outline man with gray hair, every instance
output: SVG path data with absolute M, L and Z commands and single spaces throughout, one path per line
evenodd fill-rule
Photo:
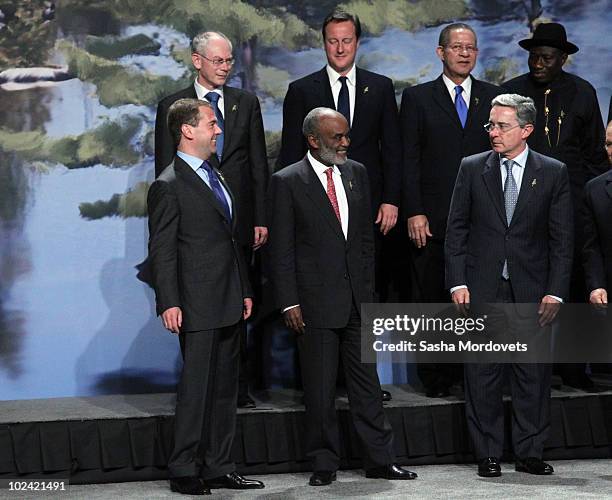
M 463 311 L 471 304 L 516 303 L 538 304 L 538 319 L 530 318 L 529 328 L 548 329 L 559 309 L 561 302 L 568 297 L 573 253 L 572 206 L 567 168 L 563 163 L 535 152 L 527 146 L 527 140 L 534 128 L 536 110 L 532 99 L 515 94 L 502 94 L 493 99 L 489 120 L 485 126 L 493 150 L 467 157 L 462 160 L 452 197 L 445 241 L 446 285 L 452 295 L 452 300 Z M 534 364 L 510 363 L 513 412 L 512 417 L 512 436 L 516 470 L 533 474 L 552 474 L 554 468 L 542 461 L 543 447 L 550 428 L 549 406 L 551 370 L 548 360 Z M 501 476 L 500 459 L 504 445 L 503 364 L 465 364 L 465 388 L 467 425 L 472 438 L 480 477 Z M 509 330 L 517 329 L 518 319 L 510 316 L 507 320 Z
M 193 65 L 197 72 L 194 84 L 161 100 L 158 106 L 155 127 L 155 172 L 156 178 L 166 166 L 172 162 L 176 149 L 166 122 L 169 108 L 172 103 L 181 98 L 196 98 L 210 102 L 214 110 L 221 132 L 217 140 L 217 151 L 210 157 L 211 164 L 220 171 L 232 191 L 240 214 L 236 236 L 245 254 L 246 261 L 251 262 L 252 252 L 266 243 L 267 233 L 265 218 L 265 193 L 267 188 L 268 170 L 266 147 L 260 105 L 256 96 L 244 90 L 225 85 L 235 62 L 230 41 L 223 33 L 208 31 L 195 36 L 191 45 Z M 246 408 L 256 407 L 248 393 L 246 353 L 246 329 L 241 336 L 240 384 L 238 406 Z
M 308 455 L 314 464 L 309 484 L 313 486 L 327 485 L 334 481 L 340 464 L 340 439 L 335 404 L 335 391 L 339 356 L 342 357 L 351 413 L 356 431 L 363 445 L 366 478 L 413 479 L 417 475 L 395 465 L 392 429 L 384 413 L 376 365 L 361 363 L 361 327 L 360 304 L 373 301 L 374 281 L 374 241 L 368 175 L 364 165 L 346 158 L 350 142 L 348 122 L 342 114 L 332 109 L 319 107 L 310 111 L 305 117 L 302 129 L 308 145 L 308 152 L 302 160 L 279 171 L 272 176 L 269 193 L 270 251 L 271 280 L 276 302 L 288 327 L 296 333 L 303 381 L 307 431 L 305 435 Z

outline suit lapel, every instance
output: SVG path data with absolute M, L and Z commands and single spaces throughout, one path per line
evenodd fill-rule
M 435 102 L 448 114 L 452 121 L 459 129 L 463 129 L 453 102 L 450 96 L 447 88 L 441 76 L 434 81 L 434 86 L 433 97 Z
M 177 176 L 182 179 L 187 187 L 197 196 L 216 209 L 223 218 L 227 219 L 227 216 L 223 207 L 212 191 L 193 169 L 179 157 L 175 157 L 174 165 Z M 230 195 L 232 202 L 233 217 L 232 218 L 232 227 L 236 218 L 234 209 L 235 205 L 232 195 L 224 181 L 222 180 L 226 189 Z
M 337 235 L 343 239 L 344 237 L 340 223 L 332 207 L 326 192 L 315 172 L 308 160 L 305 157 L 302 163 L 302 168 L 301 177 L 306 186 L 306 194 L 321 213 L 323 217 Z
M 239 103 L 240 99 L 238 93 L 232 87 L 224 86 L 223 90 L 224 106 L 224 138 L 223 157 L 225 157 L 231 146 L 235 128 L 235 124 L 239 109 Z
M 610 170 L 606 176 L 606 180 L 605 189 L 609 197 L 612 199 L 612 170 Z
M 511 224 L 515 222 L 528 204 L 531 197 L 534 193 L 537 193 L 539 188 L 537 184 L 539 171 L 541 167 L 539 162 L 530 151 L 528 154 L 522 180 L 516 205 L 512 219 Z M 541 179 L 539 184 L 542 184 Z
M 317 102 L 322 103 L 319 105 L 330 108 L 335 110 L 336 108 L 333 97 L 326 68 L 325 67 L 321 70 L 315 74 L 314 79 L 315 85 L 312 87 L 317 90 L 318 96 Z
M 370 90 L 369 83 L 362 70 L 356 68 L 355 102 L 352 120 L 351 133 L 351 139 L 354 143 L 358 143 L 358 139 L 362 129 L 358 125 L 366 120 L 368 115 L 368 110 L 370 103 Z
M 471 126 L 480 127 L 484 125 L 475 122 L 477 116 L 481 106 L 483 105 L 482 100 L 484 99 L 482 95 L 482 88 L 480 82 L 474 78 L 470 76 L 472 83 L 471 93 L 468 114 L 466 122 L 465 129 Z
M 358 189 L 359 187 L 355 185 L 355 181 L 352 170 L 349 165 L 346 164 L 338 167 L 340 171 L 345 193 L 346 193 L 349 214 L 348 219 L 347 241 L 351 240 L 355 234 L 356 228 L 355 226 L 358 222 L 356 215 L 357 214 L 356 210 L 354 189 Z
M 501 173 L 499 165 L 499 159 L 497 153 L 491 152 L 486 161 L 482 176 L 488 192 L 497 211 L 504 224 L 507 225 L 501 180 Z

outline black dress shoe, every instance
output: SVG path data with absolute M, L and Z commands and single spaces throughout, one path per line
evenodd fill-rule
M 501 469 L 499 461 L 496 457 L 489 457 L 482 460 L 478 463 L 478 475 L 482 477 L 497 477 L 501 476 Z
M 179 477 L 177 478 L 170 479 L 170 483 L 171 491 L 187 495 L 210 495 L 211 493 L 210 489 L 206 486 L 200 478 L 196 477 Z
M 395 464 L 390 464 L 390 465 L 367 469 L 365 474 L 367 478 L 377 478 L 393 480 L 411 480 L 417 478 L 417 474 L 402 468 Z
M 426 396 L 430 398 L 441 398 L 450 396 L 449 387 L 442 385 L 435 385 L 426 389 Z
M 387 402 L 392 400 L 391 392 L 384 390 L 381 391 L 382 395 L 382 400 L 383 402 Z
M 261 489 L 266 486 L 261 481 L 244 478 L 236 472 L 233 472 L 226 475 L 204 481 L 211 489 L 219 489 L 221 488 L 242 490 L 247 489 Z
M 331 484 L 332 482 L 336 480 L 336 471 L 314 471 L 309 480 L 309 485 L 314 486 L 323 486 Z
M 237 404 L 237 408 L 250 409 L 256 408 L 256 404 L 254 400 L 247 394 L 246 396 L 242 396 L 238 398 Z
M 533 457 L 528 457 L 524 459 L 516 459 L 515 464 L 515 470 L 518 472 L 525 472 L 530 474 L 539 475 L 549 475 L 553 474 L 554 470 L 552 466 L 542 461 L 541 459 Z

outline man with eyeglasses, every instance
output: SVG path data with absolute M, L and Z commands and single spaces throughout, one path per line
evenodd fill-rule
M 581 263 L 580 250 L 584 241 L 583 227 L 585 222 L 580 214 L 585 184 L 591 179 L 605 171 L 605 154 L 601 146 L 604 139 L 604 127 L 595 89 L 588 81 L 562 70 L 570 54 L 578 53 L 579 47 L 568 41 L 564 26 L 557 23 L 540 23 L 531 37 L 518 42 L 521 47 L 529 52 L 528 60 L 529 72 L 502 84 L 507 91 L 530 97 L 534 100 L 537 111 L 537 120 L 535 128 L 528 141 L 531 148 L 559 160 L 567 165 L 571 186 L 575 215 L 575 232 L 576 242 L 569 301 L 583 303 L 588 300 L 588 292 L 585 288 L 584 271 Z M 585 373 L 585 364 L 575 365 L 561 365 L 557 367 L 565 385 L 583 389 L 593 388 L 594 383 Z M 562 315 L 560 327 L 576 331 L 581 326 L 573 323 L 571 318 Z
M 225 85 L 235 61 L 232 52 L 232 44 L 224 34 L 217 32 L 202 32 L 194 37 L 191 44 L 192 62 L 197 74 L 194 84 L 161 100 L 157 109 L 155 129 L 155 173 L 157 177 L 166 166 L 172 162 L 176 151 L 167 123 L 168 110 L 172 103 L 181 98 L 197 98 L 211 103 L 222 131 L 217 140 L 217 152 L 211 156 L 211 162 L 221 173 L 233 193 L 240 217 L 235 237 L 245 252 L 246 261 L 250 263 L 252 253 L 266 243 L 268 235 L 265 219 L 265 196 L 269 174 L 263 123 L 259 101 L 255 95 L 246 91 Z M 240 384 L 238 406 L 252 409 L 255 405 L 248 392 L 246 353 L 246 330 L 241 336 Z
M 390 232 L 397 223 L 402 178 L 401 165 L 401 144 L 396 100 L 392 81 L 388 78 L 356 66 L 355 61 L 360 42 L 361 26 L 358 16 L 337 8 L 324 19 L 322 29 L 323 42 L 327 61 L 325 68 L 290 83 L 283 105 L 283 118 L 282 141 L 277 169 L 283 168 L 302 159 L 307 151 L 307 144 L 301 132 L 302 123 L 308 112 L 317 107 L 327 107 L 338 111 L 349 121 L 351 140 L 348 152 L 349 158 L 363 164 L 367 168 L 370 184 L 373 223 L 377 225 L 375 229 L 376 259 L 376 291 L 381 301 L 386 299 L 390 271 L 385 264 L 389 259 L 393 239 L 400 236 Z
M 515 314 L 503 318 L 505 331 L 531 332 L 546 339 L 550 336 L 549 326 L 560 308 L 560 303 L 568 298 L 573 252 L 572 207 L 567 167 L 559 161 L 536 152 L 527 146 L 527 140 L 534 130 L 536 110 L 532 99 L 514 94 L 502 94 L 493 99 L 487 128 L 492 150 L 467 157 L 462 160 L 451 201 L 445 242 L 446 286 L 461 311 L 476 305 L 509 303 L 537 305 L 533 315 Z M 550 396 L 551 366 L 548 358 L 532 363 L 469 363 L 465 365 L 466 418 L 481 478 L 501 476 L 500 460 L 504 444 L 504 415 L 503 392 L 505 365 L 509 370 L 512 398 L 512 439 L 516 471 L 539 475 L 553 474 L 553 468 L 542 460 L 543 447 L 550 430 Z
M 478 52 L 476 32 L 468 25 L 460 22 L 445 26 L 440 33 L 436 52 L 443 65 L 442 74 L 435 80 L 405 89 L 402 95 L 400 118 L 402 128 L 404 173 L 403 216 L 407 223 L 412 255 L 413 302 L 442 303 L 450 301 L 444 285 L 444 254 L 443 249 L 447 215 L 453 188 L 461 159 L 466 156 L 484 151 L 489 148 L 488 136 L 481 126 L 488 120 L 491 100 L 501 91 L 498 87 L 475 79 L 471 74 L 476 64 Z M 428 397 L 447 397 L 452 384 L 461 380 L 461 368 L 455 365 L 421 364 L 416 368 Z

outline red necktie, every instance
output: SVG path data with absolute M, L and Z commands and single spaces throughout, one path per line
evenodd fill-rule
M 339 222 L 341 222 L 339 206 L 336 194 L 335 187 L 332 177 L 333 171 L 333 167 L 331 167 L 327 169 L 326 168 L 325 173 L 327 177 L 327 194 L 333 209 L 337 217 Z

